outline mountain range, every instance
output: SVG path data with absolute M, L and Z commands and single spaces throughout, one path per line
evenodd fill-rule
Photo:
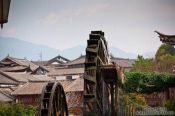
M 45 45 L 41 45 L 33 43 L 14 38 L 6 37 L 0 37 L 0 59 L 2 59 L 8 55 L 19 58 L 26 58 L 30 60 L 47 60 L 52 58 L 58 55 L 61 55 L 69 59 L 74 59 L 80 56 L 85 54 L 85 50 L 86 46 L 78 45 L 74 47 L 62 50 L 61 50 L 54 48 L 49 47 Z M 137 58 L 137 54 L 128 52 L 126 52 L 120 49 L 115 47 L 112 47 L 108 49 L 112 55 L 116 57 L 125 58 L 129 58 L 133 59 Z M 151 52 L 143 54 L 143 56 L 148 57 L 154 57 L 155 52 Z

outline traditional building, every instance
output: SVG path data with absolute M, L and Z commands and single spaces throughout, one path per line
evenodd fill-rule
M 121 58 L 117 58 L 113 57 L 112 59 L 111 57 L 112 62 L 116 63 L 118 65 L 126 71 L 130 71 L 132 69 L 134 62 L 135 64 L 135 59 L 129 59 Z
M 84 72 L 84 68 L 85 56 L 82 56 L 74 60 L 70 61 L 66 63 L 63 63 L 61 67 L 60 66 L 58 67 L 47 67 L 47 68 L 49 71 L 48 76 L 49 76 L 57 80 L 68 80 L 80 78 L 82 75 L 83 77 Z
M 85 55 L 83 55 L 77 58 L 76 59 L 64 64 L 65 65 L 70 68 L 80 68 L 84 67 L 85 59 Z
M 43 75 L 47 74 L 48 70 L 43 67 L 37 65 L 26 59 L 21 59 L 8 56 L 7 57 L 0 61 L 0 69 L 1 71 L 10 72 L 26 72 L 36 74 L 34 73 Z
M 45 87 L 46 83 L 47 82 L 30 82 L 23 85 L 23 86 L 18 88 L 13 92 L 12 93 L 13 96 L 15 96 L 16 100 L 17 103 L 18 101 L 23 104 L 26 105 L 31 105 L 35 106 L 39 108 L 40 102 L 40 98 L 42 91 L 44 85 Z
M 0 71 L 0 85 L 1 87 L 8 86 L 14 86 L 19 84 L 17 80 L 8 75 L 4 72 Z
M 83 93 L 84 89 L 83 82 L 84 82 L 82 78 L 79 78 L 75 80 L 63 80 L 59 81 L 62 85 L 66 94 L 66 98 L 68 105 L 69 114 L 72 115 L 77 116 L 75 115 L 81 116 L 82 114 L 83 108 L 82 110 L 83 104 Z M 17 88 L 14 92 L 13 90 L 12 94 L 15 98 L 16 102 L 19 102 L 24 104 L 25 105 L 31 105 L 35 106 L 39 108 L 40 104 L 40 100 L 43 87 L 45 86 L 47 82 L 28 82 L 23 85 L 24 86 Z
M 162 43 L 170 44 L 171 45 L 175 45 L 175 35 L 167 35 L 157 31 L 155 31 L 159 36 L 161 42 L 162 40 Z
M 62 56 L 59 55 L 47 61 L 31 61 L 35 64 L 41 66 L 49 66 L 56 67 L 60 67 L 64 66 L 64 64 L 70 61 L 70 60 Z
M 72 79 L 76 79 L 80 77 L 84 74 L 84 68 L 57 68 L 50 70 L 48 74 L 48 76 L 49 76 L 57 80 L 67 80 L 65 79 L 69 80 Z
M 31 74 L 38 75 L 47 75 L 49 71 L 50 70 L 48 70 L 44 67 L 42 66 L 40 66 L 33 71 L 32 72 Z
M 38 69 L 38 66 L 31 62 L 26 59 L 21 59 L 8 56 L 7 57 L 2 60 L 1 59 L 1 64 L 5 64 L 2 66 L 1 66 L 0 70 L 6 71 L 10 71 L 8 70 L 2 70 L 5 68 L 9 68 L 10 69 L 16 67 L 16 71 L 21 71 L 23 68 L 23 70 L 26 69 L 26 71 L 29 67 L 32 71 L 35 70 L 37 67 Z
M 132 69 L 134 62 L 135 64 L 135 59 L 128 59 L 122 58 L 112 57 L 111 60 L 113 62 L 127 71 L 130 71 Z M 85 55 L 83 55 L 78 58 L 69 62 L 64 64 L 65 65 L 68 67 L 73 68 L 78 68 L 82 67 L 83 68 L 84 67 L 85 59 Z
M 65 63 L 69 62 L 70 60 L 59 55 L 49 60 L 46 65 L 60 66 Z
M 12 93 L 16 100 L 26 105 L 33 105 L 39 107 L 40 103 L 40 98 L 43 86 L 45 86 L 46 83 L 50 81 L 58 81 L 62 84 L 66 94 L 66 98 L 68 105 L 69 114 L 72 115 L 76 115 L 81 116 L 83 112 L 83 101 L 84 83 L 83 79 L 84 71 L 85 56 L 81 56 L 78 58 L 74 60 L 70 61 L 67 59 L 60 56 L 58 56 L 48 61 L 44 65 L 40 65 L 35 62 L 31 62 L 25 59 L 21 59 L 13 58 L 8 56 L 0 62 L 0 77 L 3 80 L 0 79 L 0 83 L 13 84 L 16 88 Z M 120 65 L 124 65 L 121 62 L 125 62 L 126 64 L 126 60 L 116 59 L 114 59 L 114 63 L 116 60 L 120 60 L 120 64 Z M 128 68 L 132 67 L 132 65 L 128 63 L 129 66 L 126 65 L 122 67 L 128 69 Z M 119 63 L 116 63 L 116 65 L 119 65 Z

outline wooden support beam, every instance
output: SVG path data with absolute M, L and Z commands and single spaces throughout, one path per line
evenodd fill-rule
M 115 105 L 114 98 L 114 84 L 111 83 L 111 116 L 115 116 L 115 108 L 114 103 Z

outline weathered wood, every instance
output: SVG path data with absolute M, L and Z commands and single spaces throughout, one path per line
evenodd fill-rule
M 47 86 L 44 86 L 42 92 L 41 97 L 40 112 L 40 116 L 66 116 L 64 115 L 68 116 L 68 112 L 66 100 L 65 94 L 63 88 L 61 84 L 57 82 L 53 83 L 54 82 L 50 82 L 45 85 Z
M 115 65 L 110 63 L 109 60 L 109 55 L 107 45 L 107 43 L 104 37 L 104 32 L 100 31 L 92 31 L 87 42 L 86 55 L 85 64 L 85 68 L 84 87 L 84 115 L 99 116 L 103 116 L 110 115 L 114 116 L 116 112 L 115 106 L 116 107 L 117 106 L 115 100 L 116 98 L 117 100 L 117 94 L 119 94 L 114 92 L 118 92 L 115 88 L 117 81 L 117 69 Z M 110 87 L 112 89 L 109 89 L 109 85 Z M 111 99 L 108 98 L 112 97 L 111 98 Z

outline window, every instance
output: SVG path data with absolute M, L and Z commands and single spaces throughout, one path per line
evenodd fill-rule
M 72 76 L 66 76 L 67 81 L 68 80 L 72 80 Z

